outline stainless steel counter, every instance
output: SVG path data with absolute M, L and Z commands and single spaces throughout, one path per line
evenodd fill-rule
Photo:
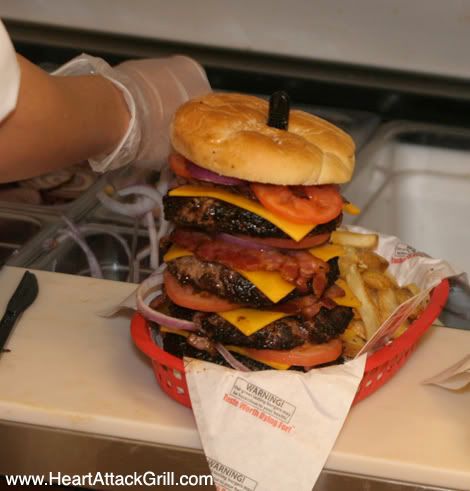
M 73 475 L 84 475 L 98 472 L 120 474 L 144 473 L 150 471 L 156 474 L 173 471 L 177 476 L 183 474 L 208 475 L 210 472 L 203 452 L 180 447 L 152 444 L 140 441 L 122 439 L 54 429 L 38 426 L 19 424 L 4 421 L 0 421 L 0 433 L 3 443 L 0 447 L 0 474 L 29 474 L 46 475 L 59 473 Z M 448 488 L 427 487 L 396 481 L 376 479 L 366 476 L 335 472 L 324 470 L 312 491 L 453 491 Z M 191 489 L 210 489 L 211 486 L 191 487 Z M 96 489 L 109 489 L 111 488 L 97 485 Z M 117 487 L 111 489 L 121 489 Z

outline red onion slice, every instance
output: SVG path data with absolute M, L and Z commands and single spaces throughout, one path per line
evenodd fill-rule
M 237 370 L 245 372 L 250 372 L 251 370 L 242 363 L 235 358 L 221 343 L 215 343 L 215 347 L 219 353 L 231 367 Z
M 98 199 L 104 207 L 118 214 L 122 214 L 122 215 L 135 218 L 136 217 L 144 216 L 147 212 L 152 211 L 155 207 L 155 201 L 146 197 L 141 198 L 134 203 L 122 203 L 112 198 L 102 191 L 101 191 L 96 194 Z
M 117 241 L 122 247 L 127 257 L 128 262 L 128 266 L 130 269 L 132 262 L 132 258 L 130 249 L 128 244 L 122 236 L 116 232 L 105 230 L 104 231 L 100 225 L 86 224 L 88 225 L 82 225 L 76 226 L 77 231 L 84 237 L 96 235 L 108 235 Z M 63 230 L 55 239 L 48 239 L 43 243 L 43 247 L 47 250 L 50 250 L 56 247 L 66 239 L 70 239 L 74 240 L 73 233 L 69 230 Z
M 66 217 L 62 215 L 62 218 L 69 228 L 73 239 L 80 247 L 86 256 L 89 266 L 91 277 L 103 279 L 103 275 L 97 259 L 95 255 L 81 235 L 80 231 L 79 231 L 74 223 Z
M 144 259 L 150 255 L 150 246 L 147 246 L 138 253 L 137 254 L 134 260 L 133 267 L 133 276 L 132 280 L 135 284 L 139 282 L 140 274 L 140 269 L 141 263 Z
M 152 269 L 156 269 L 159 265 L 159 246 L 158 235 L 156 229 L 155 221 L 154 216 L 152 212 L 148 212 L 145 216 L 146 225 L 149 234 L 150 248 L 150 265 Z
M 257 243 L 256 239 L 250 240 L 252 239 L 247 239 L 234 236 L 229 234 L 221 233 L 216 236 L 225 242 L 242 247 L 247 248 L 259 250 L 273 250 L 275 248 L 264 245 Z
M 136 302 L 138 311 L 148 320 L 154 321 L 160 325 L 165 327 L 190 331 L 197 331 L 198 329 L 194 322 L 176 318 L 169 316 L 151 308 L 148 304 L 152 295 L 152 290 L 157 289 L 158 296 L 151 299 L 155 300 L 162 292 L 157 288 L 163 286 L 163 275 L 160 273 L 152 275 L 143 282 L 138 288 L 136 294 Z
M 154 188 L 150 186 L 146 185 L 135 185 L 131 186 L 118 190 L 117 193 L 118 195 L 123 197 L 128 196 L 133 194 L 140 195 L 144 196 L 152 200 L 162 208 L 162 195 Z
M 231 186 L 236 186 L 244 183 L 244 181 L 240 179 L 231 177 L 223 176 L 203 168 L 191 162 L 187 161 L 186 165 L 189 172 L 194 178 L 200 180 L 214 183 L 219 184 Z

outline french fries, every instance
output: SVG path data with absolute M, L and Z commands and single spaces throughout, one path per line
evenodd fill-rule
M 394 284 L 390 278 L 382 273 L 378 271 L 366 270 L 362 275 L 365 285 L 370 288 L 378 290 L 388 290 L 394 288 Z
M 348 327 L 342 336 L 342 339 L 344 347 L 343 354 L 348 358 L 354 358 L 362 348 L 366 341 L 365 327 L 363 322 L 359 320 L 354 320 L 350 322 Z
M 412 290 L 408 287 L 400 288 L 395 291 L 396 296 L 398 304 L 401 304 L 405 302 L 411 298 L 414 294 Z
M 336 245 L 349 246 L 359 248 L 363 248 L 370 249 L 375 248 L 378 242 L 378 238 L 377 234 L 363 234 L 341 230 L 336 230 L 331 233 L 331 242 Z
M 375 332 L 378 329 L 380 320 L 374 304 L 366 290 L 365 285 L 356 265 L 352 265 L 346 275 L 346 281 L 354 293 L 361 303 L 361 305 L 358 309 L 365 326 L 366 334 L 368 340 Z
M 397 301 L 395 293 L 393 289 L 389 288 L 390 289 L 381 289 L 377 290 L 377 301 L 379 313 L 380 323 L 381 325 L 388 318 L 399 305 Z
M 332 233 L 332 243 L 343 246 L 344 252 L 338 259 L 340 278 L 345 281 L 350 290 L 345 297 L 349 306 L 353 307 L 354 316 L 348 327 L 342 336 L 344 356 L 349 357 L 354 357 L 379 328 L 400 305 L 419 293 L 419 288 L 413 284 L 400 287 L 393 276 L 387 272 L 388 262 L 382 257 L 371 250 L 377 243 L 378 237 L 374 234 L 361 234 L 344 231 L 337 231 Z M 394 334 L 394 338 L 398 337 L 405 332 L 409 326 L 409 322 L 420 314 L 426 302 L 421 306 L 404 321 Z M 359 305 L 351 301 L 350 296 L 357 298 Z
M 371 270 L 375 271 L 384 272 L 388 267 L 388 261 L 374 252 L 369 250 L 357 250 L 356 255 L 362 268 Z

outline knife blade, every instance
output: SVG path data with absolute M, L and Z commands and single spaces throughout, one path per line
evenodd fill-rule
M 4 315 L 0 322 L 0 352 L 1 352 L 16 322 L 22 313 L 34 302 L 37 297 L 39 289 L 36 276 L 28 271 L 26 271 L 23 276 L 18 286 L 9 301 Z

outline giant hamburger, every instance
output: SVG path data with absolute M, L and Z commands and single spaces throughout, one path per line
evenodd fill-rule
M 339 274 L 334 248 L 328 242 L 331 233 L 340 225 L 346 202 L 340 194 L 339 184 L 349 181 L 354 169 L 354 144 L 350 136 L 328 122 L 308 113 L 288 109 L 284 95 L 277 94 L 270 102 L 249 95 L 212 93 L 187 102 L 177 112 L 172 123 L 171 138 L 173 152 L 168 162 L 176 175 L 176 182 L 163 199 L 165 218 L 173 223 L 175 229 L 161 242 L 161 253 L 166 266 L 162 278 L 162 294 L 151 304 L 153 327 L 164 350 L 179 357 L 190 356 L 242 369 L 305 369 L 337 361 L 341 356 L 342 345 L 339 339 L 353 317 L 352 308 L 347 305 L 347 292 L 336 284 Z

